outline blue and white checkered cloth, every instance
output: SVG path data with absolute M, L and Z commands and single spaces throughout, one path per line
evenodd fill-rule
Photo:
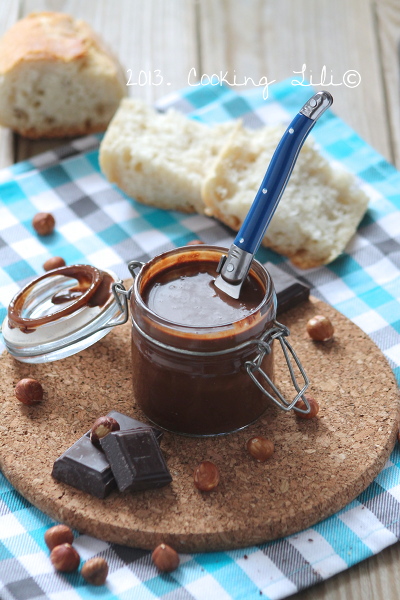
M 385 467 L 365 492 L 338 513 L 307 530 L 280 540 L 241 550 L 181 556 L 181 567 L 172 573 L 160 575 L 152 564 L 149 552 L 108 543 L 76 533 L 75 545 L 83 560 L 93 556 L 104 556 L 110 564 L 110 572 L 105 586 L 97 589 L 88 585 L 78 573 L 56 574 L 50 563 L 43 538 L 45 530 L 54 523 L 29 503 L 0 475 L 0 599 L 19 600 L 140 599 L 219 600 L 265 598 L 276 599 L 285 597 L 325 579 L 376 553 L 400 539 L 400 449 L 398 443 Z M 234 235 L 227 228 L 203 216 L 166 212 L 136 203 L 107 182 L 100 172 L 98 162 L 98 136 L 76 140 L 68 146 L 39 156 L 0 172 L 0 321 L 4 318 L 8 302 L 21 286 L 42 271 L 42 263 L 51 256 L 63 256 L 68 263 L 89 263 L 112 269 L 122 278 L 128 277 L 126 262 L 130 259 L 145 261 L 155 254 L 198 238 L 206 242 L 229 246 Z M 329 160 L 339 162 L 355 174 L 371 199 L 370 208 L 345 253 L 328 267 L 299 272 L 282 257 L 265 248 L 257 256 L 262 262 L 271 261 L 284 271 L 294 274 L 311 285 L 313 294 L 334 306 L 369 334 L 386 356 L 399 380 L 400 366 L 400 174 L 332 113 L 327 113 L 316 126 L 313 133 Z M 258 89 L 239 95 L 227 88 L 219 86 L 192 87 L 159 102 L 161 110 L 171 106 L 205 123 L 220 122 L 239 117 L 250 127 L 290 120 L 311 94 L 311 90 L 287 81 L 270 87 L 267 102 Z M 56 218 L 57 228 L 52 235 L 40 238 L 32 231 L 31 220 L 37 211 L 51 211 Z

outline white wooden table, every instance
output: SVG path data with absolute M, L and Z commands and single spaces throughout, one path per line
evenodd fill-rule
M 319 89 L 325 88 L 334 93 L 334 111 L 390 162 L 400 168 L 400 87 L 399 76 L 400 0 L 236 0 L 0 0 L 0 35 L 17 19 L 35 10 L 59 10 L 87 20 L 104 37 L 127 69 L 131 69 L 131 81 L 143 84 L 129 87 L 130 93 L 151 103 L 163 95 L 186 86 L 197 77 L 227 73 L 227 79 L 238 84 L 235 89 L 250 88 L 263 77 L 277 81 L 290 77 L 304 68 L 304 77 L 316 84 L 320 83 L 325 69 L 325 85 L 314 85 Z M 396 544 L 377 555 L 333 578 L 293 597 L 299 600 L 379 599 L 396 600 L 400 597 L 400 544 Z M 0 168 L 65 142 L 27 141 L 0 127 Z M 350 71 L 357 71 L 361 77 L 359 85 L 353 88 L 345 84 L 343 77 Z M 355 79 L 348 75 L 350 85 Z

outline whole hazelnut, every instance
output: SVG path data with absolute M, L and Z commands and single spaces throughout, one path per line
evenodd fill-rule
M 120 430 L 120 426 L 118 422 L 111 417 L 103 416 L 97 419 L 94 423 L 91 430 L 90 437 L 91 442 L 96 446 L 100 447 L 99 440 L 107 435 L 111 432 Z
M 264 462 L 273 455 L 274 451 L 274 444 L 272 441 L 260 436 L 256 436 L 249 439 L 246 445 L 247 449 L 250 454 L 254 458 L 259 462 Z
M 14 392 L 17 399 L 24 404 L 29 406 L 34 405 L 42 401 L 43 397 L 43 390 L 42 386 L 39 381 L 32 378 L 24 378 L 18 382 L 15 388 Z
M 61 257 L 56 256 L 48 259 L 43 265 L 43 267 L 44 271 L 48 271 L 59 268 L 65 266 L 66 266 L 66 264 L 65 260 Z
M 167 545 L 163 543 L 156 547 L 152 554 L 152 558 L 153 562 L 158 569 L 163 572 L 171 572 L 175 570 L 179 565 L 180 560 L 178 553 L 174 549 Z
M 190 245 L 195 245 L 204 244 L 204 242 L 203 241 L 199 239 L 194 239 L 196 240 L 192 240 L 186 243 L 188 244 L 185 245 L 192 246 Z
M 39 212 L 33 217 L 32 224 L 33 227 L 38 234 L 42 236 L 49 235 L 54 230 L 55 224 L 55 219 L 51 213 Z
M 79 566 L 80 561 L 80 557 L 77 551 L 68 543 L 65 543 L 54 547 L 50 555 L 50 559 L 52 563 L 56 570 L 63 572 L 71 572 L 76 570 Z
M 316 315 L 309 320 L 306 327 L 308 333 L 311 338 L 315 341 L 326 341 L 332 338 L 334 333 L 334 328 L 329 318 L 325 316 L 321 315 Z
M 311 419 L 315 417 L 318 413 L 319 411 L 319 406 L 318 402 L 314 399 L 310 397 L 307 397 L 308 402 L 310 406 L 310 412 L 308 413 L 302 413 L 295 411 L 297 417 L 305 419 Z M 295 407 L 299 408 L 302 410 L 306 410 L 306 405 L 303 400 L 300 400 L 296 402 Z
M 194 479 L 194 483 L 195 487 L 201 491 L 211 491 L 217 487 L 219 483 L 220 477 L 219 471 L 215 464 L 210 461 L 202 461 L 196 468 L 193 475 Z
M 86 561 L 83 566 L 81 570 L 81 574 L 84 579 L 89 583 L 96 586 L 100 586 L 104 584 L 107 578 L 108 572 L 108 565 L 107 561 L 103 558 L 99 557 L 95 557 Z
M 45 532 L 44 539 L 47 546 L 51 551 L 57 546 L 65 543 L 71 545 L 73 542 L 74 538 L 72 530 L 68 526 L 60 524 L 52 527 Z

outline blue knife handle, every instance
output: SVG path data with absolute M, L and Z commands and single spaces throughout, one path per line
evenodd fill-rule
M 273 215 L 292 172 L 294 166 L 301 148 L 307 136 L 316 122 L 312 119 L 298 113 L 288 127 L 274 153 L 269 166 L 251 207 L 233 243 L 243 251 L 254 254 L 260 245 L 268 225 Z

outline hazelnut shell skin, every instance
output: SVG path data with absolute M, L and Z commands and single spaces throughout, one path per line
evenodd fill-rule
M 39 381 L 32 378 L 24 378 L 18 382 L 15 388 L 14 392 L 17 399 L 25 405 L 30 406 L 37 404 L 43 400 L 43 388 Z
M 73 543 L 74 537 L 72 530 L 68 526 L 60 524 L 52 527 L 45 532 L 44 539 L 46 544 L 50 551 L 57 546 L 61 545 L 66 543 L 70 545 Z
M 120 425 L 116 420 L 111 417 L 102 416 L 97 419 L 94 423 L 91 430 L 90 437 L 91 442 L 97 447 L 100 448 L 100 439 L 104 437 L 111 432 L 120 430 Z
M 66 266 L 66 264 L 65 260 L 61 257 L 56 256 L 48 259 L 43 265 L 43 269 L 47 272 L 61 267 Z
M 210 461 L 204 461 L 195 468 L 193 475 L 195 487 L 201 491 L 208 492 L 213 491 L 218 485 L 220 480 L 220 476 L 219 471 L 215 464 Z
M 94 558 L 87 560 L 82 567 L 81 572 L 82 577 L 89 583 L 92 585 L 99 586 L 104 585 L 107 578 L 109 569 L 107 561 L 103 558 L 99 557 L 94 557 Z
M 163 572 L 171 572 L 175 570 L 179 565 L 180 561 L 178 553 L 174 549 L 169 546 L 165 544 L 161 544 L 156 547 L 152 554 L 152 558 L 153 562 L 158 569 Z
M 316 315 L 307 322 L 306 330 L 308 334 L 312 340 L 321 342 L 331 340 L 334 334 L 334 328 L 332 323 L 328 317 L 321 315 Z
M 35 214 L 32 221 L 32 225 L 35 230 L 39 235 L 43 236 L 51 234 L 53 232 L 55 225 L 55 220 L 52 214 L 44 212 L 40 212 Z
M 255 436 L 247 441 L 246 447 L 249 454 L 259 462 L 264 462 L 272 456 L 274 452 L 274 445 L 272 441 L 265 438 L 261 436 Z
M 308 413 L 300 413 L 296 411 L 295 412 L 297 417 L 303 419 L 311 419 L 315 417 L 318 413 L 319 411 L 319 406 L 318 402 L 314 399 L 310 397 L 307 397 L 310 407 L 310 412 Z M 301 409 L 305 410 L 306 406 L 303 400 L 298 400 L 295 406 Z
M 69 544 L 65 543 L 54 547 L 50 555 L 50 559 L 55 569 L 61 572 L 71 572 L 75 571 L 79 567 L 80 561 L 80 557 L 77 551 Z

